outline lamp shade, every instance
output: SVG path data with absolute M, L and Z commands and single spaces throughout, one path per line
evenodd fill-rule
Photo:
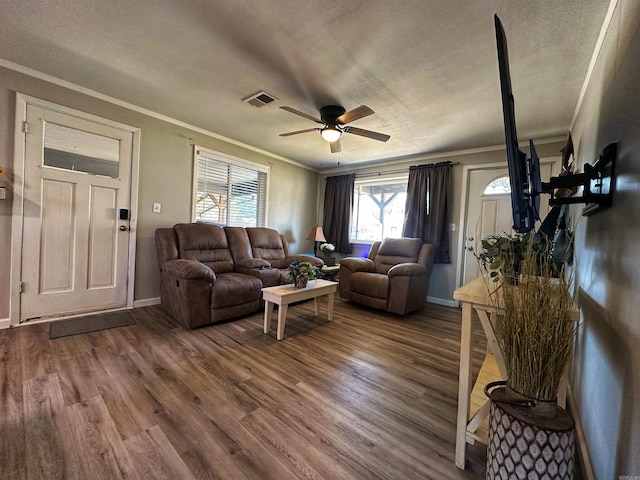
M 312 240 L 316 242 L 326 242 L 326 239 L 323 232 L 322 227 L 318 226 L 313 226 L 307 238 L 307 240 Z

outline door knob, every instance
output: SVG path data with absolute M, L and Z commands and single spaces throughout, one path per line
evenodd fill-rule
M 473 236 L 469 236 L 471 237 L 468 237 L 468 241 L 474 241 L 474 237 Z
M 119 228 L 120 231 L 127 231 L 128 229 L 128 227 L 124 225 L 121 225 Z
M 472 246 L 470 246 L 466 248 L 470 251 L 473 251 L 474 249 L 474 247 Z

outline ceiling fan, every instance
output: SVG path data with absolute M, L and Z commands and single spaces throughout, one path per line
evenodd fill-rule
M 343 107 L 334 105 L 329 105 L 320 108 L 320 119 L 312 116 L 288 106 L 281 106 L 280 108 L 291 113 L 298 115 L 323 125 L 322 127 L 311 128 L 280 134 L 280 136 L 288 136 L 315 131 L 319 131 L 324 139 L 330 143 L 332 153 L 336 153 L 341 151 L 340 137 L 342 133 L 349 133 L 385 142 L 391 137 L 385 134 L 346 125 L 346 124 L 370 115 L 375 113 L 370 107 L 363 105 L 347 112 Z

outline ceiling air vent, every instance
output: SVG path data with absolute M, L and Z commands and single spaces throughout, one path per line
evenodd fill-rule
M 260 107 L 268 104 L 272 102 L 277 99 L 277 98 L 263 91 L 262 91 L 242 100 L 256 107 Z

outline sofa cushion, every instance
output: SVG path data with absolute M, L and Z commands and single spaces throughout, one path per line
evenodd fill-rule
M 381 274 L 386 274 L 390 268 L 397 264 L 404 263 L 416 263 L 423 243 L 422 239 L 414 238 L 398 238 L 394 239 L 388 238 L 381 243 L 378 251 L 375 257 L 374 262 L 376 266 L 376 271 Z
M 180 256 L 181 259 L 193 260 L 203 263 L 212 269 L 216 274 L 234 272 L 235 268 L 225 232 L 221 226 L 210 224 L 177 224 L 174 227 L 178 241 Z
M 250 244 L 246 229 L 243 227 L 237 227 L 225 226 L 224 229 L 226 233 L 228 243 L 233 259 L 236 264 L 240 264 L 242 261 L 253 258 Z
M 360 293 L 370 297 L 381 299 L 387 299 L 389 295 L 389 277 L 384 274 L 364 272 L 356 272 L 351 275 L 351 290 L 355 293 Z
M 275 230 L 264 227 L 248 227 L 246 230 L 251 244 L 252 252 L 254 258 L 260 258 L 267 261 L 275 268 L 285 268 L 289 265 L 285 265 L 286 254 L 283 242 L 279 233 Z
M 237 273 L 227 273 L 218 275 L 216 280 L 211 290 L 211 308 L 221 308 L 235 305 L 239 305 L 258 300 L 260 298 L 262 286 L 260 279 L 254 276 Z
M 155 233 L 156 245 L 156 252 L 158 263 L 161 269 L 165 262 L 170 260 L 179 259 L 178 244 L 174 228 L 158 228 Z

